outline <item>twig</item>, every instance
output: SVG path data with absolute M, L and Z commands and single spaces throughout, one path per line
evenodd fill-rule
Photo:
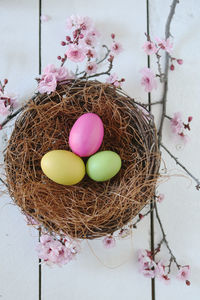
M 168 149 L 169 148 L 165 148 L 167 147 L 163 145 L 163 143 L 160 144 L 161 146 L 170 156 L 176 163 L 177 164 L 193 179 L 196 183 L 197 184 L 196 187 L 197 190 L 200 190 L 200 180 L 193 175 L 184 165 L 180 162 L 179 161 Z

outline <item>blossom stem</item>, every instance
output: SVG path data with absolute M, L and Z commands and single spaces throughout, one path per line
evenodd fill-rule
M 177 164 L 193 179 L 196 183 L 197 184 L 196 187 L 197 190 L 200 190 L 200 180 L 193 175 L 184 165 L 180 162 L 179 161 L 168 149 L 169 148 L 165 148 L 167 147 L 163 145 L 163 143 L 160 144 L 161 146 L 169 155 L 176 163 Z

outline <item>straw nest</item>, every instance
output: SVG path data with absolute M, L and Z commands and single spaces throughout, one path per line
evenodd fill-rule
M 110 234 L 121 228 L 137 215 L 142 208 L 149 202 L 154 195 L 160 161 L 156 131 L 152 116 L 143 108 L 121 92 L 110 85 L 94 81 L 75 80 L 58 86 L 56 91 L 48 95 L 38 95 L 33 99 L 29 101 L 24 111 L 18 116 L 5 153 L 5 162 L 8 190 L 15 203 L 21 208 L 22 212 L 31 216 L 39 222 L 52 234 L 66 234 L 72 237 L 91 239 Z M 70 130 L 77 118 L 87 112 L 93 112 L 99 115 L 103 121 L 105 132 L 102 146 L 99 150 L 111 150 L 117 152 L 122 160 L 122 167 L 119 173 L 109 181 L 103 182 L 92 181 L 87 175 L 79 184 L 72 186 L 66 186 L 57 184 L 46 177 L 41 170 L 40 163 L 42 156 L 49 151 L 60 149 L 69 150 L 68 138 Z

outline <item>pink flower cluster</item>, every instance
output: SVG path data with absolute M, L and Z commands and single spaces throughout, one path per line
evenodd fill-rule
M 160 52 L 163 51 L 168 52 L 171 63 L 170 68 L 170 70 L 174 71 L 175 67 L 173 63 L 175 61 L 180 65 L 184 64 L 182 59 L 175 59 L 177 58 L 171 56 L 171 53 L 173 48 L 173 44 L 170 38 L 166 39 L 161 39 L 157 37 L 155 38 L 155 42 L 152 41 L 149 36 L 145 35 L 147 36 L 147 40 L 143 46 L 143 48 L 146 54 L 149 55 L 155 54 L 159 68 L 158 67 L 159 74 L 155 75 L 153 71 L 147 68 L 145 68 L 141 71 L 143 76 L 142 79 L 141 84 L 144 85 L 145 89 L 146 92 L 150 92 L 155 88 L 157 88 L 157 83 L 155 79 L 156 76 L 160 77 L 160 81 L 162 82 L 163 76 L 164 75 L 161 71 L 160 60 L 161 56 Z
M 187 143 L 189 139 L 187 135 L 185 134 L 186 130 L 191 130 L 190 125 L 191 122 L 193 118 L 190 115 L 188 118 L 188 122 L 189 123 L 185 124 L 182 119 L 182 114 L 180 112 L 176 112 L 173 117 L 170 121 L 172 133 L 177 137 L 181 139 L 184 143 Z
M 96 74 L 98 68 L 97 57 L 97 48 L 99 45 L 99 39 L 100 35 L 99 31 L 95 28 L 94 23 L 89 17 L 84 17 L 77 15 L 73 15 L 67 19 L 67 30 L 70 30 L 69 34 L 65 37 L 65 41 L 61 41 L 61 45 L 67 47 L 65 52 L 64 57 L 58 56 L 57 58 L 64 64 L 66 60 L 69 60 L 76 63 L 80 63 L 87 59 L 85 70 L 86 75 Z M 109 52 L 109 56 L 108 60 L 111 64 L 115 56 L 122 52 L 123 49 L 121 44 L 115 41 L 115 34 L 111 34 L 112 42 L 110 49 L 104 46 Z
M 75 63 L 79 63 L 83 61 L 87 58 L 89 62 L 97 56 L 95 48 L 98 43 L 98 39 L 100 35 L 94 25 L 93 20 L 88 17 L 84 17 L 77 15 L 73 15 L 67 19 L 67 30 L 70 30 L 70 34 L 65 37 L 66 41 L 62 41 L 61 44 L 63 46 L 67 46 L 67 49 L 64 55 L 64 57 L 58 56 L 58 59 L 64 63 L 68 59 Z M 92 65 L 86 65 L 86 71 L 89 74 L 96 72 L 97 66 L 94 61 Z
M 161 39 L 157 37 L 156 37 L 154 42 L 150 40 L 147 40 L 143 46 L 143 48 L 146 54 L 149 55 L 157 53 L 160 49 L 161 49 L 169 53 L 171 53 L 173 48 L 173 44 L 170 38 L 166 39 Z
M 140 249 L 138 252 L 138 256 L 139 268 L 140 272 L 146 277 L 151 278 L 158 278 L 164 280 L 167 284 L 170 280 L 169 275 L 170 269 L 169 265 L 165 266 L 162 261 L 155 262 L 155 260 L 153 260 L 151 251 Z M 190 281 L 188 280 L 190 275 L 190 267 L 189 265 L 185 266 L 181 266 L 177 265 L 178 269 L 177 278 L 181 280 L 185 281 L 186 285 L 190 285 Z M 157 252 L 159 252 L 159 249 L 156 249 Z
M 38 257 L 44 261 L 46 263 L 50 265 L 55 264 L 59 266 L 66 264 L 72 260 L 78 252 L 79 251 L 79 247 L 78 242 L 75 241 L 68 237 L 63 240 L 57 240 L 53 237 L 47 234 L 42 234 L 44 235 L 41 235 L 39 244 L 37 245 L 36 249 L 38 253 Z
M 63 67 L 56 68 L 53 64 L 49 64 L 44 68 L 42 76 L 39 82 L 38 89 L 38 90 L 41 94 L 45 93 L 49 94 L 54 91 L 56 90 L 57 84 L 59 82 L 70 79 L 73 79 L 74 77 L 73 73 L 68 71 L 65 67 L 61 66 Z
M 150 251 L 146 250 L 139 250 L 138 255 L 139 269 L 142 274 L 146 277 L 153 278 L 157 278 L 162 279 L 167 282 L 168 281 L 170 280 L 166 271 L 166 269 L 163 263 L 160 261 L 156 263 L 152 258 L 152 255 Z
M 5 79 L 3 85 L 0 80 L 0 114 L 4 116 L 10 114 L 17 106 L 17 99 L 16 95 L 9 93 L 5 91 L 5 86 L 7 85 L 8 81 L 9 80 Z

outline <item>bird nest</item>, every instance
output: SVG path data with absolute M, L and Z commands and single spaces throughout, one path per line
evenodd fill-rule
M 11 196 L 24 213 L 30 215 L 47 229 L 50 233 L 59 234 L 66 234 L 72 237 L 91 239 L 110 234 L 121 228 L 135 217 L 139 212 L 154 196 L 160 161 L 160 157 L 158 149 L 156 129 L 154 123 L 153 118 L 143 107 L 111 85 L 95 81 L 73 80 L 58 86 L 56 91 L 50 94 L 38 94 L 34 99 L 30 100 L 24 110 L 17 119 L 5 153 L 5 165 L 8 189 Z M 70 150 L 68 140 L 70 130 L 77 119 L 86 112 L 92 112 L 98 114 L 103 122 L 105 132 L 103 142 L 99 150 L 111 150 L 116 152 L 120 155 L 122 162 L 122 167 L 119 173 L 109 181 L 103 182 L 95 182 L 86 175 L 80 183 L 72 186 L 66 186 L 55 183 L 46 177 L 41 170 L 40 162 L 43 155 L 51 150 Z

